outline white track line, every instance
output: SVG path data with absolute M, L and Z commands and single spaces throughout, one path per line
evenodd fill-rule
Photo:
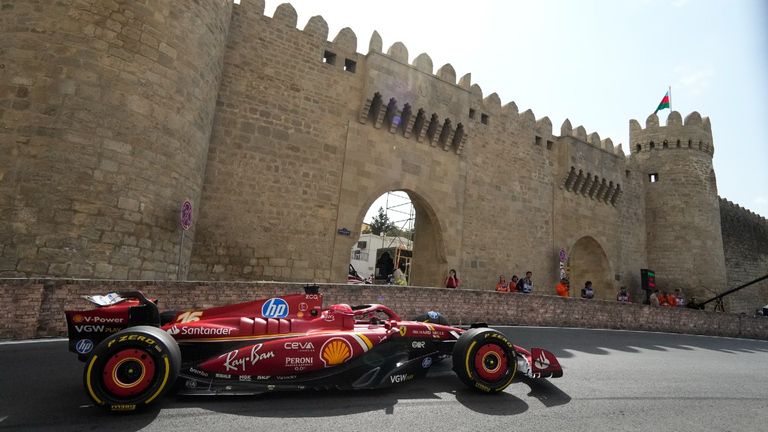
M 502 325 L 488 325 L 492 328 L 505 328 L 512 329 L 516 328 L 539 329 L 550 329 L 573 330 L 596 331 L 624 332 L 631 333 L 658 334 L 662 334 L 697 337 L 710 338 L 729 339 L 739 341 L 752 341 L 764 343 L 768 343 L 768 341 L 757 339 L 742 338 L 722 336 L 682 333 L 678 333 L 655 331 L 639 330 L 617 329 L 590 328 L 570 327 L 538 326 L 528 326 L 522 325 L 518 326 Z
M 23 340 L 17 341 L 10 341 L 0 342 L 0 345 L 6 345 L 27 344 L 42 343 L 66 341 L 68 338 L 46 338 L 44 339 Z

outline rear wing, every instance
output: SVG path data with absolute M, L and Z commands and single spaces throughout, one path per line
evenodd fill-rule
M 84 361 L 96 345 L 111 335 L 131 326 L 142 325 L 160 326 L 160 317 L 156 303 L 152 299 L 148 299 L 141 291 L 131 291 L 129 292 L 121 292 L 113 296 L 96 296 L 96 300 L 102 300 L 105 304 L 94 308 L 87 310 L 75 310 L 65 311 L 69 342 L 69 350 L 78 354 L 80 359 Z M 89 301 L 94 302 L 90 297 Z

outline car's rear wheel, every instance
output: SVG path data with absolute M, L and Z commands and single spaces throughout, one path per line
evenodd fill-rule
M 84 373 L 84 383 L 87 394 L 96 404 L 112 411 L 131 411 L 143 408 L 155 401 L 172 386 L 178 376 L 181 360 L 181 354 L 177 343 L 170 335 L 158 328 L 149 326 L 137 326 L 120 331 L 101 342 L 93 351 L 87 361 Z
M 453 369 L 462 381 L 468 386 L 479 391 L 487 393 L 496 393 L 502 391 L 511 384 L 517 369 L 516 355 L 513 344 L 501 333 L 491 328 L 474 328 L 464 332 L 456 343 L 453 352 Z

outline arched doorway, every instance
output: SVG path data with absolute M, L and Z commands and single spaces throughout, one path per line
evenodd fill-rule
M 569 277 L 571 288 L 571 295 L 578 298 L 586 281 L 592 281 L 595 292 L 595 298 L 602 299 L 614 299 L 616 294 L 616 286 L 615 288 L 609 262 L 604 250 L 598 242 L 593 237 L 585 236 L 578 240 L 574 245 L 570 254 L 569 263 L 570 272 Z
M 372 276 L 376 283 L 387 283 L 386 275 L 400 265 L 408 276 L 407 284 L 411 286 L 441 286 L 444 270 L 446 266 L 445 247 L 440 228 L 435 211 L 423 196 L 411 190 L 395 190 L 387 192 L 383 195 L 400 196 L 400 200 L 395 199 L 395 204 L 383 212 L 394 226 L 392 231 L 381 235 L 378 224 L 376 229 L 366 228 L 366 222 L 371 223 L 371 218 L 364 215 L 379 215 L 379 207 L 383 207 L 380 200 L 372 201 L 362 211 L 360 219 L 363 224 L 360 238 L 352 245 L 350 263 L 362 277 Z

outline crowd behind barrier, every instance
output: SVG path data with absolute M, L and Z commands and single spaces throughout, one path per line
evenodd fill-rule
M 485 322 L 491 325 L 518 325 L 597 328 L 653 331 L 750 338 L 768 340 L 768 318 L 696 310 L 685 308 L 655 308 L 640 304 L 592 299 L 588 301 L 577 298 L 563 298 L 553 294 L 498 293 L 492 290 L 456 289 L 391 285 L 341 284 L 319 284 L 326 306 L 336 303 L 359 304 L 381 303 L 390 307 L 407 320 L 432 310 L 439 311 L 453 324 L 466 325 L 476 322 Z M 157 299 L 160 311 L 197 309 L 304 291 L 305 283 L 271 282 L 201 282 L 23 279 L 0 279 L 0 313 L 4 318 L 0 324 L 0 340 L 66 336 L 64 310 L 93 308 L 82 296 L 141 289 L 148 297 Z

